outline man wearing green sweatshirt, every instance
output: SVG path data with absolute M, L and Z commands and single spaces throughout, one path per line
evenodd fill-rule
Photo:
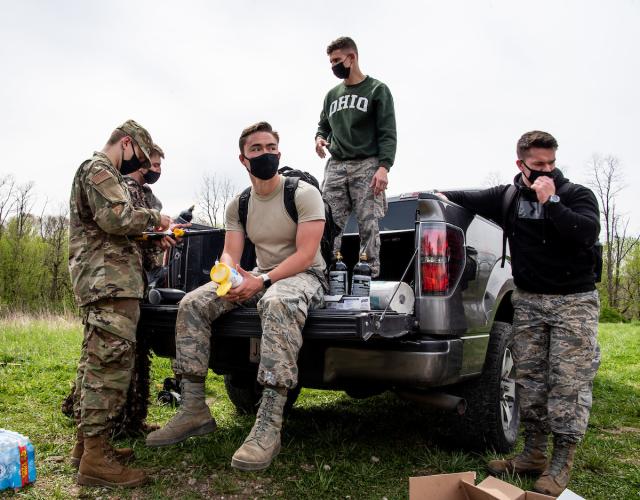
M 360 253 L 366 253 L 372 270 L 372 276 L 377 277 L 381 271 L 379 258 L 380 242 L 378 220 L 384 216 L 387 206 L 385 192 L 388 185 L 388 173 L 394 161 L 397 141 L 395 115 L 392 95 L 385 84 L 361 72 L 358 62 L 358 51 L 355 42 L 350 37 L 339 37 L 326 48 L 334 75 L 344 81 L 328 92 L 325 98 L 316 135 L 316 151 L 320 158 L 325 158 L 327 148 L 331 155 L 326 165 L 323 186 L 323 196 L 330 205 L 335 222 L 343 228 L 352 210 L 356 213 L 360 236 Z M 341 246 L 341 235 L 335 239 L 334 251 L 339 251 Z

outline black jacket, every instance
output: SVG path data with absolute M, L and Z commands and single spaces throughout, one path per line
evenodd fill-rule
M 509 243 L 514 283 L 519 288 L 532 293 L 555 294 L 569 294 L 595 290 L 595 272 L 596 258 L 593 249 L 600 232 L 598 203 L 592 191 L 585 187 L 568 181 L 559 170 L 555 179 L 556 191 L 560 198 L 560 203 L 540 205 L 534 192 L 522 183 L 520 173 L 513 180 L 518 191 L 505 218 L 503 214 L 503 199 L 509 186 L 503 185 L 479 191 L 464 191 L 442 192 L 452 201 L 477 214 L 494 221 L 506 231 Z

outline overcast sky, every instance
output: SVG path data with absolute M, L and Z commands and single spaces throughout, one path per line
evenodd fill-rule
M 515 173 L 515 142 L 524 131 L 538 129 L 550 132 L 559 140 L 558 164 L 572 181 L 586 182 L 586 164 L 594 153 L 619 157 L 627 184 L 618 204 L 631 218 L 634 232 L 640 231 L 638 138 L 640 134 L 640 2 L 636 0 L 600 1 L 463 1 L 403 2 L 183 1 L 0 1 L 0 175 L 12 174 L 18 182 L 34 181 L 40 203 L 47 198 L 50 211 L 67 202 L 72 178 L 80 163 L 103 146 L 111 131 L 129 117 L 141 122 L 166 152 L 162 178 L 153 188 L 171 216 L 194 202 L 203 173 L 230 177 L 239 189 L 250 183 L 238 159 L 237 139 L 243 127 L 267 119 L 281 134 L 282 163 L 309 171 L 321 179 L 324 163 L 314 153 L 314 136 L 324 94 L 339 82 L 332 74 L 324 48 L 337 36 L 349 35 L 358 43 L 362 71 L 388 84 L 394 96 L 398 129 L 398 152 L 390 176 L 389 194 L 415 190 L 484 186 L 489 177 L 510 181 Z

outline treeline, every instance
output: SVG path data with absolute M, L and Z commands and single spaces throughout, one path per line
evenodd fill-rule
M 17 311 L 28 312 L 49 312 L 64 313 L 75 309 L 68 268 L 68 210 L 62 207 L 56 215 L 34 215 L 32 211 L 35 203 L 34 184 L 30 183 L 19 185 L 10 176 L 0 178 L 0 314 Z

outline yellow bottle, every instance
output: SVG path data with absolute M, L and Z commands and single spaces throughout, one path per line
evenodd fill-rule
M 237 270 L 222 262 L 217 261 L 212 268 L 210 274 L 211 280 L 217 283 L 218 285 L 216 292 L 219 297 L 226 295 L 230 289 L 238 286 L 242 283 L 243 279 Z

